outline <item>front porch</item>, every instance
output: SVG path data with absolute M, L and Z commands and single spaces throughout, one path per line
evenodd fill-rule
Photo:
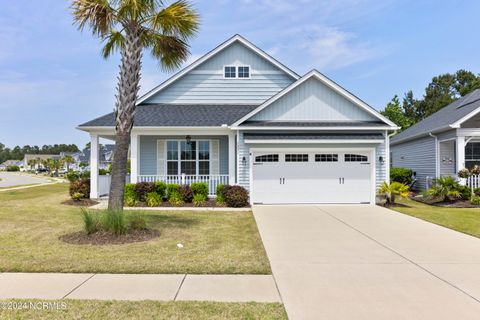
M 131 137 L 131 143 L 129 152 L 130 166 L 130 174 L 125 181 L 133 183 L 142 182 L 155 182 L 159 181 L 171 184 L 190 185 L 197 182 L 207 183 L 209 187 L 209 195 L 214 197 L 218 184 L 236 184 L 236 133 L 226 128 L 219 129 L 201 130 L 193 128 L 188 130 L 154 130 L 150 131 L 144 130 L 133 130 Z M 90 173 L 91 183 L 91 189 L 90 198 L 94 199 L 108 195 L 111 180 L 109 176 L 99 176 L 98 172 L 99 138 L 114 140 L 113 135 L 91 133 Z

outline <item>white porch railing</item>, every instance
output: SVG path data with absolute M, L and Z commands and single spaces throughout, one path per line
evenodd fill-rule
M 473 175 L 465 179 L 466 181 L 466 185 L 470 187 L 477 188 L 479 188 L 480 186 L 480 175 Z
M 111 175 L 99 175 L 98 178 L 98 195 L 101 196 L 105 196 L 109 194 L 110 187 L 111 181 Z M 130 175 L 127 175 L 126 178 L 126 183 L 129 183 L 130 181 Z
M 208 184 L 209 188 L 209 195 L 212 196 L 216 194 L 216 189 L 218 185 L 223 184 L 229 184 L 229 175 L 187 175 L 184 174 L 180 175 L 138 175 L 138 182 L 155 182 L 159 181 L 164 182 L 168 184 L 172 184 L 189 185 L 196 182 L 204 182 Z

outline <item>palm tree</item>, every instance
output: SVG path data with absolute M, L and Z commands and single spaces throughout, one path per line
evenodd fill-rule
M 51 172 L 53 169 L 55 177 L 56 176 L 58 176 L 58 172 L 60 168 L 62 165 L 60 160 L 58 159 L 48 159 L 47 161 L 49 169 Z
M 167 6 L 163 0 L 74 0 L 72 5 L 74 20 L 81 30 L 86 26 L 90 28 L 93 34 L 101 38 L 105 43 L 102 53 L 104 58 L 111 56 L 115 51 L 120 51 L 121 57 L 120 73 L 118 79 L 115 109 L 116 130 L 114 159 L 112 165 L 112 179 L 110 188 L 108 209 L 113 210 L 122 210 L 124 197 L 124 190 L 130 135 L 133 124 L 141 74 L 142 51 L 148 49 L 152 56 L 160 62 L 160 66 L 165 70 L 169 70 L 179 67 L 185 61 L 189 54 L 189 46 L 188 41 L 196 34 L 199 23 L 198 14 L 187 0 L 176 1 Z
M 28 164 L 30 170 L 35 169 L 36 163 L 37 165 L 37 160 L 35 159 L 30 159 L 27 164 Z
M 386 205 L 394 205 L 396 196 L 400 196 L 400 197 L 404 198 L 408 197 L 409 193 L 409 186 L 399 182 L 391 182 L 390 184 L 386 182 L 384 182 L 381 186 L 379 190 L 379 194 L 385 195 L 386 199 L 387 200 Z
M 68 173 L 69 169 L 70 164 L 76 163 L 75 162 L 74 158 L 70 155 L 65 155 L 61 160 L 62 164 L 65 164 L 66 166 L 67 171 Z

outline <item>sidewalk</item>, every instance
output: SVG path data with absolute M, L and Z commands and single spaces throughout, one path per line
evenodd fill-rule
M 78 274 L 56 273 L 0 273 L 0 299 L 83 299 L 106 300 L 156 300 L 169 301 L 184 300 L 234 302 L 281 302 L 275 282 L 272 275 L 198 275 L 176 274 Z

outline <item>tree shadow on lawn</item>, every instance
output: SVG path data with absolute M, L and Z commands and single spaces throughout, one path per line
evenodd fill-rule
M 156 214 L 151 214 L 143 213 L 143 215 L 147 221 L 148 225 L 152 228 L 158 228 L 156 227 L 165 228 L 183 228 L 181 229 L 189 228 L 200 223 L 200 218 L 191 216 L 186 217 L 182 217 L 178 215 Z

